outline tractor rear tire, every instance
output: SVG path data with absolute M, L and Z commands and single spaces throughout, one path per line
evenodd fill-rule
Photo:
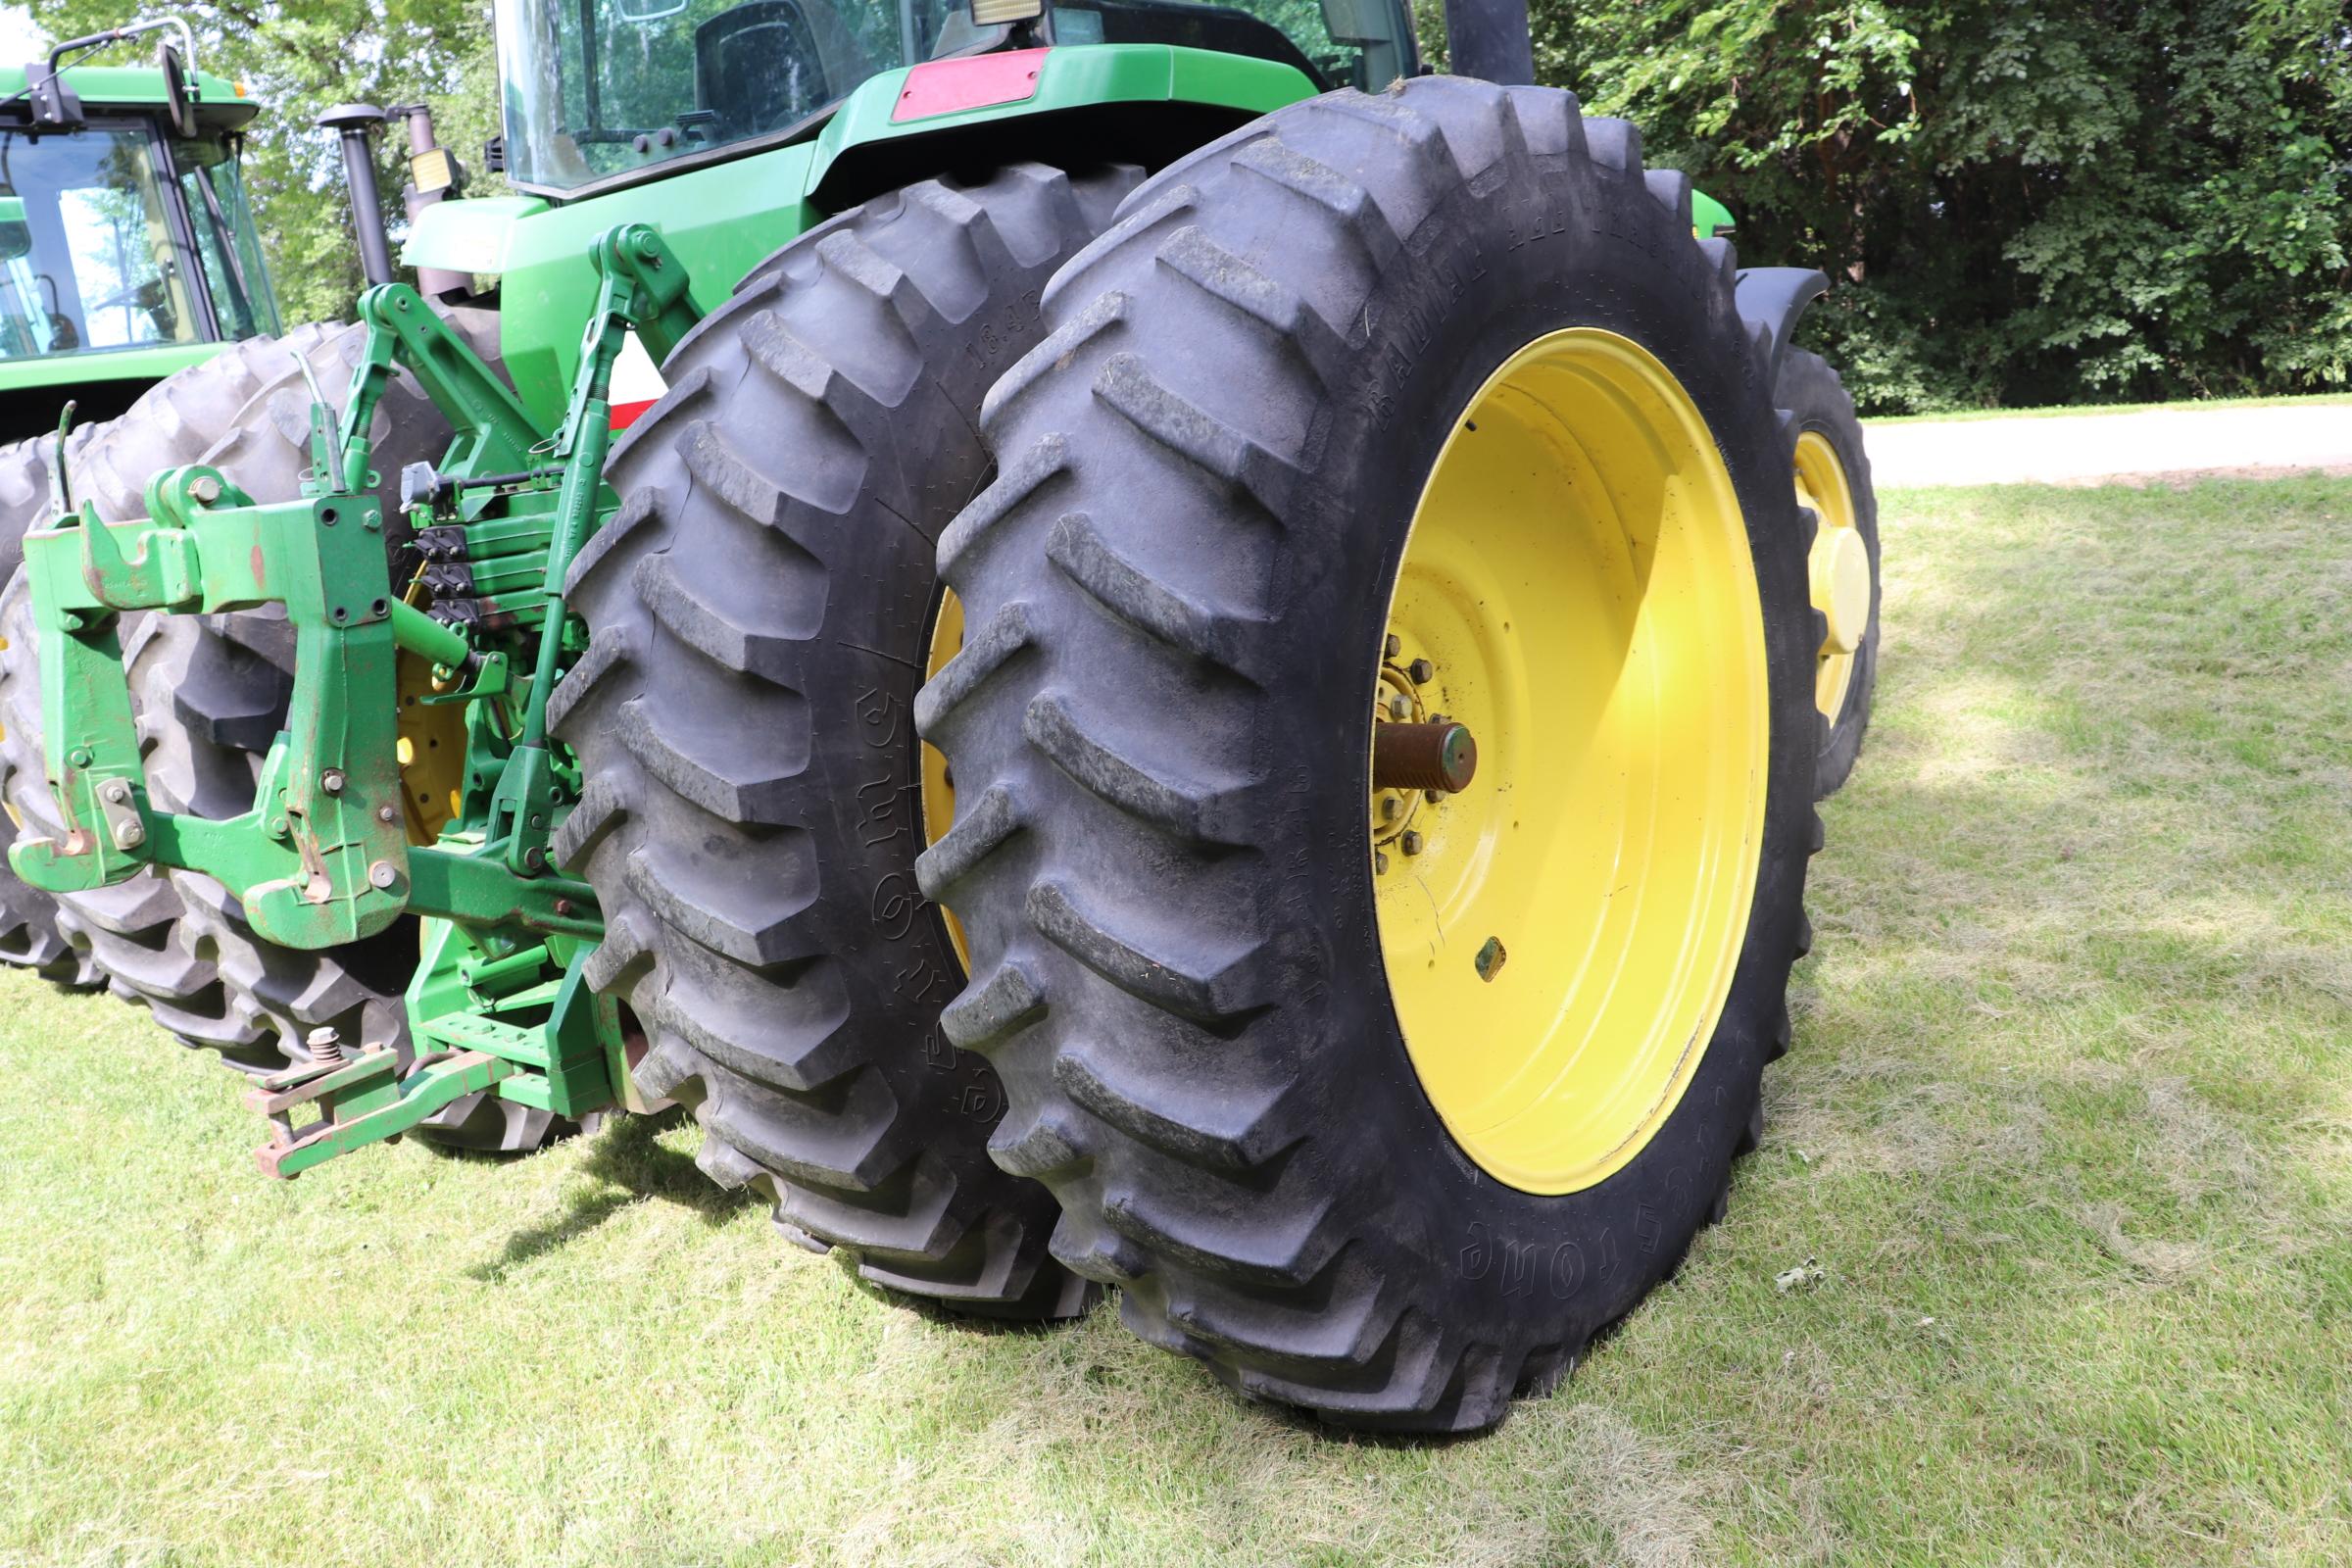
M 1724 1203 L 1733 1160 L 1753 1140 L 1762 1067 L 1785 1045 L 1813 816 L 1812 622 L 1786 428 L 1735 309 L 1730 245 L 1692 240 L 1687 177 L 1643 171 L 1633 126 L 1581 116 L 1567 93 L 1432 77 L 1298 103 L 1130 197 L 1115 227 L 1048 288 L 1049 338 L 996 385 L 982 418 L 1001 475 L 941 537 L 942 573 L 965 610 L 964 651 L 923 688 L 917 719 L 957 779 L 956 825 L 922 858 L 923 888 L 963 922 L 974 978 L 942 1017 L 950 1039 L 994 1060 L 1011 1102 L 992 1152 L 1062 1201 L 1053 1255 L 1121 1292 L 1125 1324 L 1244 1391 L 1362 1428 L 1458 1433 L 1498 1421 L 1515 1392 L 1542 1391 L 1667 1274 Z M 1474 727 L 1480 772 L 1456 795 L 1458 751 L 1387 773 L 1425 781 L 1371 793 L 1376 732 L 1395 717 Z
M 1868 561 L 1868 602 L 1859 635 L 1828 627 L 1818 657 L 1816 700 L 1824 714 L 1816 782 L 1817 799 L 1834 794 L 1849 777 L 1865 736 L 1874 699 L 1880 640 L 1881 552 L 1874 489 L 1862 430 L 1851 399 L 1836 370 L 1819 355 L 1789 347 L 1782 355 L 1774 391 L 1775 404 L 1793 415 L 1799 431 L 1795 465 L 1800 502 L 1814 513 L 1818 531 L 1813 535 L 1814 588 L 1817 609 L 1834 597 L 1834 552 L 1853 547 L 1838 537 L 1847 530 Z
M 623 505 L 577 560 L 566 590 L 594 640 L 551 699 L 550 726 L 580 758 L 584 795 L 556 839 L 559 860 L 595 886 L 609 926 L 587 975 L 632 1009 L 650 1038 L 640 1088 L 690 1103 L 706 1134 L 700 1164 L 724 1187 L 754 1186 L 771 1199 L 778 1229 L 812 1250 L 844 1249 L 867 1280 L 972 1313 L 1048 1318 L 1083 1310 L 1088 1289 L 1045 1255 L 1054 1208 L 1045 1190 L 995 1169 L 984 1151 L 1003 1100 L 988 1064 L 946 1044 L 936 1018 L 962 972 L 942 917 L 916 892 L 913 858 L 925 841 L 910 705 L 933 649 L 936 534 L 989 476 L 975 416 L 989 382 L 1041 336 L 1038 297 L 1054 269 L 1097 234 L 1138 174 L 1017 166 L 973 183 L 935 179 L 881 197 L 803 236 L 763 266 L 669 358 L 670 393 L 618 446 L 608 470 Z
M 75 947 L 58 934 L 56 899 L 19 879 L 4 858 L 17 834 L 14 819 L 0 814 L 0 961 L 26 968 L 67 989 L 85 990 L 105 985 L 105 977 L 85 949 Z M 13 576 L 21 563 L 24 534 L 47 523 L 51 494 L 45 453 L 52 437 L 31 437 L 0 448 L 0 586 Z M 102 426 L 77 426 L 69 438 L 70 462 Z

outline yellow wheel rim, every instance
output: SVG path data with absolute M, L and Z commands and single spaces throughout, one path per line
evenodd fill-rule
M 462 810 L 466 734 L 464 708 L 457 704 L 433 704 L 424 700 L 435 693 L 430 661 L 405 650 L 398 653 L 396 662 L 399 709 L 396 756 L 401 775 L 408 835 L 413 845 L 431 845 Z
M 919 794 L 925 846 L 938 843 L 954 823 L 955 790 L 944 755 L 927 741 L 920 745 Z M 943 587 L 941 601 L 932 626 L 925 679 L 935 676 L 962 646 L 964 616 L 958 597 Z M 964 931 L 955 916 L 943 906 L 941 910 L 952 946 L 966 977 L 970 972 L 970 957 Z
M 1799 435 L 1794 462 L 1794 479 L 1798 505 L 1812 509 L 1819 520 L 1808 563 L 1812 602 L 1825 617 L 1825 635 L 1817 657 L 1816 699 L 1818 710 L 1833 722 L 1840 715 L 1852 681 L 1857 653 L 1868 627 L 1872 594 L 1868 549 L 1857 527 L 1852 489 L 1834 446 L 1820 432 L 1806 431 Z
M 1742 514 L 1712 436 L 1686 390 L 1646 349 L 1613 332 L 1576 327 L 1532 342 L 1492 374 L 1454 428 L 1420 498 L 1393 591 L 1386 645 L 1373 695 L 1376 724 L 1446 717 L 1469 727 L 1478 748 L 1476 775 L 1459 794 L 1375 788 L 1370 808 L 1375 904 L 1390 994 L 1419 1081 L 1455 1141 L 1485 1171 L 1525 1192 L 1565 1194 L 1603 1180 L 1638 1154 L 1678 1104 L 1718 1023 L 1744 936 L 1762 837 L 1770 697 L 1760 606 Z

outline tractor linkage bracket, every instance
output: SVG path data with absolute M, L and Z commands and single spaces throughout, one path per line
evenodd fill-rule
M 599 237 L 590 255 L 602 280 L 564 419 L 552 437 L 413 288 L 379 284 L 359 301 L 368 340 L 340 419 L 314 387 L 311 470 L 303 500 L 258 505 L 221 472 L 199 464 L 154 474 L 145 488 L 147 518 L 108 523 L 88 500 L 72 509 L 62 431 L 53 448 L 59 516 L 24 541 L 44 712 L 44 764 L 63 831 L 14 845 L 10 863 L 28 884 L 63 893 L 118 884 L 151 863 L 206 872 L 238 893 L 257 935 L 292 949 L 325 949 L 378 934 L 406 911 L 438 918 L 511 948 L 544 939 L 554 1008 L 545 1025 L 469 1024 L 463 1008 L 416 1018 L 419 1047 L 460 1038 L 483 1048 L 429 1052 L 403 1076 L 381 1046 L 303 1066 L 265 1082 L 253 1101 L 274 1127 L 261 1163 L 279 1176 L 411 1129 L 454 1099 L 508 1081 L 502 1094 L 568 1115 L 597 1108 L 585 1087 L 605 1071 L 564 1076 L 619 1025 L 579 981 L 580 959 L 604 930 L 592 889 L 553 871 L 547 849 L 562 812 L 561 769 L 547 743 L 545 710 L 567 646 L 564 579 L 582 543 L 616 503 L 604 483 L 612 368 L 632 330 L 662 359 L 698 321 L 685 270 L 649 224 L 622 224 Z M 230 613 L 275 603 L 296 630 L 296 675 L 288 721 L 265 760 L 251 811 L 222 821 L 160 809 L 149 795 L 116 623 L 121 612 Z M 466 521 L 506 503 L 548 516 L 543 614 L 527 681 L 507 656 L 416 608 L 391 583 L 368 430 L 383 391 L 400 367 L 412 372 L 456 432 L 436 477 Z M 503 702 L 520 711 L 478 830 L 423 848 L 410 845 L 398 754 L 398 655 L 429 661 L 442 700 Z M 296 1134 L 289 1113 L 316 1102 L 323 1119 Z

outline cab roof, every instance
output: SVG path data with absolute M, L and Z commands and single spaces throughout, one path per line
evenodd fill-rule
M 78 97 L 86 114 L 97 115 L 120 109 L 163 108 L 166 103 L 163 73 L 150 66 L 79 66 L 68 63 L 61 74 Z M 241 84 L 200 70 L 186 74 L 200 123 L 214 130 L 239 128 L 259 114 L 259 104 L 245 95 Z M 25 65 L 0 66 L 0 100 L 24 92 L 28 74 Z

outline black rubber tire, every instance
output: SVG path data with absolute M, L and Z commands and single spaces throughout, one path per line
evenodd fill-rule
M 1875 496 L 1863 433 L 1851 399 L 1836 370 L 1820 356 L 1791 347 L 1783 352 L 1774 387 L 1775 404 L 1794 416 L 1799 430 L 1819 433 L 1836 450 L 1853 496 L 1857 531 L 1864 540 L 1870 564 L 1871 608 L 1866 632 L 1855 654 L 1855 664 L 1839 713 L 1823 724 L 1816 779 L 1817 800 L 1833 794 L 1848 779 L 1863 743 L 1874 699 L 1880 642 L 1881 550 Z
M 1722 1210 L 1733 1158 L 1753 1140 L 1762 1066 L 1788 1042 L 1787 974 L 1806 946 L 1800 895 L 1819 821 L 1812 812 L 1814 622 L 1789 466 L 1793 444 L 1734 308 L 1730 246 L 1691 240 L 1686 177 L 1643 174 L 1633 126 L 1581 117 L 1569 94 L 1431 76 L 1375 96 L 1343 91 L 1276 112 L 1231 147 L 1139 189 L 1108 235 L 1059 273 L 1045 298 L 1051 336 L 993 389 L 983 420 L 1003 472 L 941 538 L 942 574 L 966 608 L 964 652 L 922 690 L 916 716 L 958 779 L 957 822 L 922 858 L 923 887 L 964 921 L 976 978 L 942 1016 L 950 1038 L 995 1061 L 1011 1103 L 992 1150 L 1004 1167 L 1047 1182 L 1065 1209 L 1052 1250 L 1078 1273 L 1123 1287 L 1122 1319 L 1146 1340 L 1200 1359 L 1239 1390 L 1365 1428 L 1467 1432 L 1499 1420 L 1515 1391 L 1545 1390 L 1596 1335 L 1674 1268 L 1696 1230 Z M 1418 1086 L 1387 994 L 1365 840 L 1370 682 L 1404 530 L 1440 443 L 1492 368 L 1529 340 L 1568 325 L 1605 326 L 1642 342 L 1685 383 L 1713 432 L 1741 501 L 1761 596 L 1773 709 L 1761 873 L 1729 1003 L 1678 1109 L 1623 1170 L 1582 1193 L 1543 1198 L 1502 1186 L 1460 1152 Z
M 588 975 L 630 1006 L 652 1041 L 638 1077 L 645 1091 L 691 1103 L 707 1135 L 699 1162 L 721 1185 L 760 1187 L 786 1235 L 814 1249 L 844 1248 L 870 1281 L 976 1313 L 1051 1317 L 1082 1310 L 1087 1290 L 1045 1256 L 1054 1204 L 1043 1189 L 995 1170 L 983 1151 L 1003 1101 L 988 1065 L 944 1044 L 935 1023 L 961 971 L 941 919 L 916 894 L 912 860 L 922 842 L 910 703 L 925 666 L 936 596 L 932 541 L 989 474 L 976 413 L 991 379 L 1041 337 L 1038 297 L 1054 269 L 1103 226 L 1137 173 L 1021 165 L 975 183 L 930 180 L 866 204 L 789 245 L 681 345 L 666 367 L 673 390 L 621 443 L 608 468 L 623 507 L 579 558 L 567 589 L 594 641 L 551 700 L 550 722 L 581 760 L 585 794 L 557 838 L 558 858 L 595 885 L 610 928 Z
M 0 813 L 0 961 L 26 968 L 67 989 L 92 989 L 106 982 L 87 951 L 66 941 L 58 932 L 55 898 L 19 880 L 4 858 L 18 832 L 13 818 Z M 44 454 L 49 438 L 35 436 L 0 447 L 0 584 L 13 577 L 21 562 L 23 537 L 30 529 L 47 523 L 51 493 Z M 69 458 L 74 458 L 101 426 L 77 426 L 69 438 Z
M 306 1058 L 310 1029 L 331 1024 L 349 1045 L 385 1043 L 410 1053 L 403 994 L 418 955 L 416 923 L 409 919 L 365 942 L 319 953 L 284 949 L 256 937 L 228 890 L 203 874 L 172 869 L 67 900 L 59 921 L 69 944 L 88 953 L 117 994 L 148 1005 L 171 1032 L 246 1072 L 272 1072 Z M 299 351 L 330 404 L 342 405 L 367 335 L 361 326 L 304 327 L 271 347 L 248 345 L 161 385 L 96 442 L 74 479 L 109 517 L 137 515 L 145 477 L 160 468 L 199 460 L 220 468 L 259 501 L 295 499 L 309 459 L 311 386 L 290 351 Z M 293 631 L 274 608 L 232 615 L 129 617 L 122 636 L 151 789 L 161 807 L 222 818 L 249 810 L 260 762 L 283 721 L 293 678 Z M 11 649 L 0 657 L 0 703 L 11 734 L 0 745 L 0 789 L 27 821 L 52 819 L 39 755 L 39 716 L 24 587 L 14 582 L 0 604 Z M 406 375 L 388 387 L 372 425 L 381 497 L 390 509 L 401 465 L 442 456 L 449 426 Z M 418 1131 L 427 1142 L 496 1152 L 536 1147 L 559 1125 L 547 1113 L 480 1095 L 448 1106 Z M 483 353 L 495 355 L 496 320 L 489 313 L 465 312 L 452 321 Z M 213 394 L 247 393 L 222 421 Z

